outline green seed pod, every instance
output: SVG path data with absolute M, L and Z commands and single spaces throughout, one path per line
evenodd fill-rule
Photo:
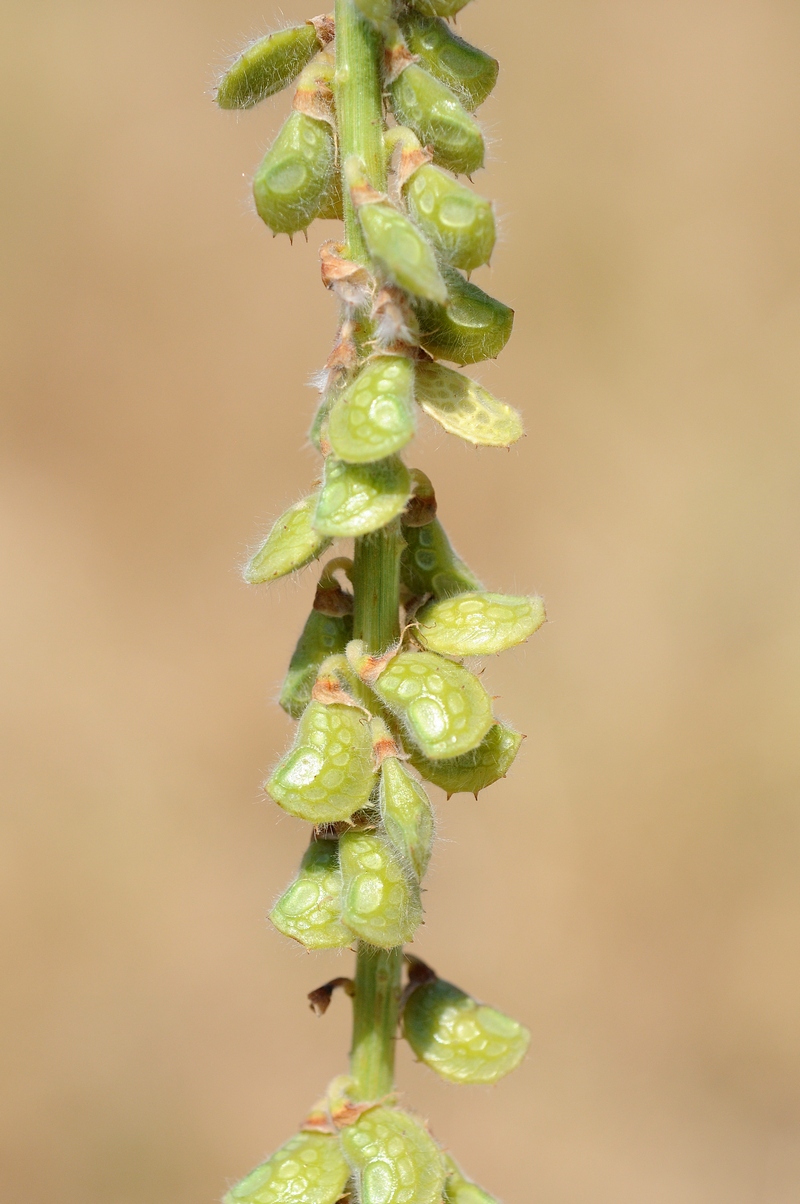
M 311 699 L 311 692 L 321 664 L 329 656 L 338 652 L 343 652 L 352 636 L 352 615 L 333 616 L 312 609 L 296 646 L 280 693 L 279 702 L 282 708 L 294 718 L 299 719 Z
M 425 412 L 449 432 L 476 446 L 508 447 L 525 433 L 518 411 L 496 398 L 476 382 L 460 373 L 428 360 L 417 365 L 415 380 L 417 399 Z
M 436 163 L 457 174 L 471 174 L 483 166 L 485 151 L 483 136 L 478 122 L 469 114 L 453 91 L 417 64 L 411 63 L 391 85 L 392 106 L 398 122 L 412 128 L 424 145 L 430 146 Z
M 293 234 L 306 228 L 329 204 L 335 170 L 335 147 L 333 130 L 329 123 L 300 112 L 291 112 L 257 171 L 252 185 L 257 212 L 273 233 Z
M 482 790 L 505 776 L 513 763 L 522 741 L 522 736 L 504 724 L 495 723 L 483 741 L 473 750 L 461 756 L 447 760 L 430 760 L 413 747 L 409 748 L 410 762 L 425 780 L 445 791 L 449 797 L 454 794 L 463 792 L 477 795 Z
M 457 94 L 468 110 L 472 111 L 484 102 L 495 86 L 499 69 L 497 60 L 455 34 L 441 19 L 410 13 L 402 23 L 408 49 L 421 60 L 422 66 Z
M 369 464 L 348 464 L 329 455 L 325 463 L 324 479 L 313 520 L 316 530 L 323 535 L 344 537 L 364 535 L 382 528 L 403 511 L 411 495 L 411 479 L 408 470 L 399 458 L 393 456 Z
M 496 1082 L 518 1066 L 526 1053 L 531 1035 L 522 1025 L 495 1009 L 479 1003 L 452 984 L 435 978 L 414 988 L 406 1001 L 403 1017 L 404 1034 L 418 1058 L 445 1079 L 456 1083 L 489 1084 Z
M 368 360 L 353 381 L 334 403 L 329 417 L 327 437 L 334 454 L 341 460 L 350 463 L 366 463 L 383 459 L 405 446 L 414 434 L 413 409 L 414 365 L 406 356 L 380 355 Z
M 318 499 L 315 493 L 292 506 L 276 521 L 267 538 L 243 570 L 244 580 L 252 585 L 270 582 L 303 568 L 324 553 L 332 542 L 331 538 L 318 532 L 312 525 L 312 519 Z
M 491 700 L 479 680 L 462 666 L 430 652 L 400 652 L 388 663 L 371 687 L 388 709 L 406 726 L 410 736 L 426 757 L 434 760 L 455 757 L 475 749 L 485 737 L 493 723 Z
M 285 1143 L 266 1161 L 226 1194 L 222 1204 L 296 1204 L 299 1199 L 305 1204 L 336 1204 L 343 1194 L 351 1171 L 341 1151 L 337 1135 L 314 1132 L 301 1132 Z
M 365 18 L 380 29 L 385 28 L 392 19 L 392 0 L 355 0 L 355 6 Z
M 546 621 L 544 601 L 539 597 L 522 597 L 488 593 L 471 592 L 431 603 L 417 614 L 417 639 L 428 650 L 449 656 L 483 656 L 498 653 L 525 641 Z
M 218 105 L 224 109 L 246 109 L 286 88 L 320 49 L 317 31 L 310 22 L 304 25 L 278 31 L 258 40 L 240 54 L 219 82 L 216 97 Z
M 379 791 L 379 804 L 382 821 L 389 841 L 404 861 L 412 867 L 417 877 L 421 880 L 426 870 L 431 855 L 434 832 L 434 817 L 430 801 L 422 785 L 410 776 L 396 757 L 390 755 L 381 764 Z
M 340 1137 L 343 1152 L 352 1170 L 359 1204 L 439 1204 L 444 1186 L 444 1165 L 440 1151 L 420 1121 L 398 1108 L 376 1107 L 362 1114 L 354 1124 L 342 1130 Z
M 269 918 L 278 931 L 302 944 L 309 950 L 345 947 L 353 943 L 353 934 L 341 923 L 341 904 L 342 882 L 338 856 L 338 842 L 334 840 L 313 840 L 303 857 L 298 875 L 273 907 Z
M 342 921 L 362 941 L 381 948 L 392 948 L 410 941 L 423 917 L 418 883 L 405 869 L 399 857 L 384 836 L 367 832 L 349 831 L 341 835 L 339 852 L 343 883 L 342 894 Z
M 303 713 L 292 748 L 276 767 L 265 787 L 270 796 L 289 814 L 316 824 L 344 821 L 366 804 L 375 784 L 375 775 L 372 765 L 372 744 L 368 728 L 359 709 L 339 703 L 328 705 L 312 701 Z
M 435 358 L 446 359 L 460 365 L 474 363 L 497 357 L 509 339 L 513 325 L 514 311 L 489 295 L 455 271 L 442 265 L 442 273 L 448 285 L 449 304 L 446 308 L 431 303 L 415 302 L 415 309 L 419 323 L 421 345 Z
M 422 14 L 444 18 L 453 18 L 470 0 L 410 0 L 411 7 Z
M 430 164 L 424 164 L 415 171 L 404 190 L 411 217 L 434 244 L 441 256 L 454 266 L 468 272 L 490 261 L 496 235 L 494 216 L 491 204 L 485 199 Z
M 401 579 L 412 595 L 419 598 L 432 593 L 436 599 L 452 596 L 468 591 L 482 590 L 481 582 L 455 553 L 439 520 L 435 518 L 423 526 L 403 526 L 403 534 L 406 544 L 401 557 Z
M 498 1204 L 495 1198 L 465 1176 L 451 1156 L 444 1154 L 444 1161 L 446 1172 L 446 1179 L 444 1193 L 444 1204 Z

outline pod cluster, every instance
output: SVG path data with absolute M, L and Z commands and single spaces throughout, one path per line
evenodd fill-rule
M 320 248 L 322 279 L 339 304 L 339 332 L 320 378 L 321 399 L 309 435 L 323 462 L 316 487 L 282 514 L 243 570 L 249 584 L 269 583 L 306 568 L 342 539 L 366 539 L 390 527 L 400 548 L 401 640 L 376 654 L 353 636 L 352 560 L 338 552 L 323 566 L 313 604 L 289 664 L 279 703 L 298 722 L 292 743 L 265 783 L 266 792 L 283 811 L 310 824 L 310 842 L 298 871 L 269 914 L 277 930 L 311 950 L 347 947 L 357 942 L 388 950 L 411 942 L 422 919 L 421 883 L 431 855 L 436 821 L 425 782 L 450 794 L 479 792 L 507 774 L 523 738 L 494 713 L 493 699 L 466 660 L 500 653 L 526 640 L 546 621 L 542 598 L 490 593 L 454 550 L 439 519 L 432 481 L 404 460 L 421 410 L 449 433 L 475 446 L 507 448 L 524 434 L 520 414 L 457 368 L 498 356 L 510 336 L 514 312 L 467 277 L 491 258 L 496 236 L 493 206 L 463 181 L 483 166 L 486 146 L 475 112 L 497 82 L 498 63 L 454 33 L 447 23 L 468 0 L 352 0 L 383 48 L 385 180 L 373 180 L 359 156 L 339 159 L 334 18 L 328 14 L 257 40 L 234 61 L 218 83 L 217 100 L 222 109 L 246 109 L 294 84 L 291 112 L 256 172 L 252 185 L 257 212 L 274 234 L 305 232 L 313 220 L 355 215 L 360 245 L 357 253 L 335 238 Z M 349 1195 L 366 1204 L 493 1204 L 441 1150 L 420 1121 L 388 1100 L 355 1105 L 338 1079 L 298 1133 L 227 1195 L 228 1204 L 333 1204 Z M 452 1083 L 493 1083 L 520 1063 L 529 1042 L 524 1028 L 411 960 L 401 1030 L 420 1061 Z

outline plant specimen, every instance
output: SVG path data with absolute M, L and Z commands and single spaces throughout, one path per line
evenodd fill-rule
M 320 401 L 309 436 L 322 458 L 321 479 L 311 493 L 281 516 L 244 571 L 248 583 L 268 583 L 315 562 L 338 540 L 353 539 L 352 558 L 337 554 L 323 566 L 312 609 L 293 653 L 279 702 L 298 722 L 294 742 L 266 782 L 267 793 L 283 810 L 311 825 L 310 842 L 296 877 L 272 908 L 271 919 L 278 930 L 311 950 L 356 947 L 355 979 L 338 978 L 311 993 L 312 1005 L 322 1013 L 339 986 L 353 999 L 353 1035 L 349 1072 L 330 1084 L 295 1136 L 228 1193 L 228 1204 L 333 1204 L 350 1196 L 365 1204 L 491 1204 L 492 1198 L 468 1179 L 419 1118 L 399 1105 L 394 1089 L 395 1040 L 400 1030 L 419 1060 L 450 1082 L 491 1084 L 521 1063 L 530 1036 L 518 1022 L 479 1002 L 405 951 L 422 919 L 420 886 L 431 852 L 436 820 L 424 783 L 476 794 L 508 773 L 522 737 L 494 716 L 492 699 L 464 659 L 498 653 L 527 639 L 546 619 L 541 598 L 490 594 L 453 549 L 438 518 L 433 483 L 403 459 L 414 434 L 417 406 L 450 433 L 476 446 L 507 447 L 524 433 L 519 413 L 442 359 L 460 367 L 498 355 L 510 336 L 514 313 L 468 280 L 465 274 L 489 261 L 496 236 L 492 206 L 459 179 L 484 165 L 484 139 L 473 111 L 489 94 L 497 78 L 497 61 L 456 35 L 447 23 L 467 0 L 335 0 L 335 12 L 260 39 L 241 53 L 220 80 L 216 100 L 225 109 L 245 109 L 295 83 L 292 110 L 256 173 L 253 184 L 257 212 L 274 233 L 296 234 L 320 217 L 344 222 L 344 241 L 325 241 L 320 252 L 323 282 L 336 298 L 340 316 L 337 338 L 320 378 Z

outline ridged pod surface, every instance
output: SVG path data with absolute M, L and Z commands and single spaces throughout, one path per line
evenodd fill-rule
M 359 1204 L 439 1204 L 444 1186 L 445 1173 L 441 1152 L 420 1121 L 398 1108 L 376 1107 L 366 1112 L 352 1125 L 342 1130 L 341 1141 L 343 1152 L 353 1171 Z
M 297 876 L 270 911 L 270 920 L 280 932 L 304 945 L 308 950 L 345 947 L 353 943 L 353 934 L 341 923 L 341 905 L 342 883 L 338 852 L 338 841 L 319 839 L 311 843 L 304 856 Z
M 446 655 L 460 657 L 493 655 L 522 643 L 544 623 L 546 618 L 543 600 L 539 597 L 523 597 L 474 592 L 459 595 L 431 603 L 416 614 L 417 637 L 426 649 Z
M 387 757 L 381 765 L 379 784 L 379 806 L 382 822 L 388 839 L 403 860 L 410 865 L 417 877 L 421 880 L 427 868 L 431 855 L 434 832 L 434 818 L 430 801 L 422 785 L 411 776 L 396 757 Z
M 293 112 L 287 119 L 257 171 L 253 181 L 253 192 L 257 213 L 274 233 L 292 234 L 306 229 L 328 204 L 333 185 L 335 162 L 335 141 L 330 124 L 301 112 Z
M 512 331 L 514 311 L 467 280 L 456 271 L 443 264 L 442 273 L 447 283 L 449 303 L 447 307 L 425 302 L 417 302 L 415 308 L 420 328 L 420 343 L 431 356 L 451 361 L 459 365 L 470 364 L 497 357 L 506 345 Z
M 448 796 L 458 793 L 471 793 L 475 795 L 505 776 L 513 763 L 522 742 L 522 735 L 502 723 L 495 723 L 478 746 L 471 751 L 448 760 L 435 760 L 427 758 L 418 750 L 412 747 L 409 751 L 411 764 L 425 780 L 445 791 Z
M 367 832 L 348 831 L 341 836 L 339 854 L 342 877 L 342 920 L 353 933 L 368 944 L 388 950 L 411 940 L 422 918 L 422 911 L 418 883 L 407 871 L 397 853 L 383 835 Z
M 301 1132 L 285 1143 L 264 1163 L 254 1170 L 226 1194 L 223 1204 L 300 1204 L 335 1204 L 341 1197 L 350 1174 L 350 1170 L 335 1134 Z
M 470 271 L 490 261 L 495 242 L 496 233 L 494 216 L 491 203 L 431 164 L 425 164 L 416 170 L 405 187 L 404 192 L 411 216 L 435 246 L 440 255 L 455 268 Z
M 412 12 L 401 22 L 409 51 L 419 57 L 424 68 L 454 91 L 468 110 L 474 110 L 484 102 L 494 87 L 498 76 L 499 64 L 492 56 L 472 45 L 457 35 L 439 17 L 427 17 Z
M 344 651 L 352 635 L 352 615 L 332 616 L 312 609 L 292 656 L 279 698 L 280 706 L 294 718 L 299 719 L 311 699 L 311 693 L 320 665 L 330 655 Z
M 478 383 L 460 373 L 433 362 L 423 362 L 418 365 L 415 380 L 417 400 L 424 411 L 450 433 L 476 446 L 508 447 L 525 433 L 519 412 L 496 398 Z
M 320 556 L 332 543 L 332 539 L 322 534 L 311 524 L 318 498 L 315 493 L 288 508 L 275 523 L 266 539 L 244 569 L 244 578 L 250 584 L 269 583 L 304 567 Z
M 408 468 L 395 456 L 365 464 L 349 464 L 330 455 L 326 461 L 322 488 L 319 495 L 313 521 L 316 531 L 323 535 L 340 537 L 361 536 L 379 530 L 400 514 L 411 496 L 411 480 Z
M 481 589 L 481 583 L 468 567 L 455 553 L 439 520 L 435 518 L 431 522 L 419 527 L 403 526 L 403 534 L 406 546 L 401 556 L 401 579 L 411 594 L 418 597 L 433 593 L 435 598 L 446 597 L 468 591 Z
M 406 356 L 382 355 L 367 360 L 351 384 L 338 396 L 331 409 L 328 420 L 327 437 L 334 454 L 341 460 L 350 463 L 374 462 L 397 452 L 409 442 L 414 432 L 413 404 L 414 392 L 414 365 Z
M 435 163 L 455 173 L 470 175 L 483 166 L 485 153 L 483 136 L 479 125 L 450 88 L 421 67 L 412 62 L 390 86 L 392 106 L 399 124 L 410 126 L 424 145 L 431 146 Z
M 321 47 L 313 24 L 308 24 L 277 31 L 260 39 L 249 46 L 236 58 L 219 82 L 216 95 L 218 105 L 224 109 L 246 109 L 286 88 Z
M 423 234 L 406 215 L 384 200 L 361 205 L 358 216 L 370 254 L 391 282 L 403 288 L 414 297 L 443 305 L 447 303 L 448 291 L 439 269 L 433 249 Z
M 455 986 L 440 979 L 418 985 L 407 998 L 403 1015 L 404 1034 L 418 1058 L 443 1078 L 454 1083 L 489 1084 L 496 1082 L 518 1066 L 526 1053 L 530 1040 L 529 1032 L 516 1021 L 493 1008 L 478 1002 Z
M 478 1185 L 467 1178 L 455 1162 L 448 1154 L 444 1158 L 446 1173 L 444 1200 L 445 1204 L 498 1204 L 498 1201 Z
M 430 652 L 399 652 L 388 664 L 372 687 L 379 698 L 406 728 L 411 739 L 429 759 L 436 760 L 458 756 L 475 748 L 485 737 L 493 723 L 491 700 L 477 677 L 460 665 Z
M 313 700 L 303 713 L 292 748 L 276 767 L 266 785 L 270 797 L 291 815 L 318 824 L 344 821 L 366 804 L 376 781 L 372 763 L 372 743 L 363 713 L 359 709 L 337 703 L 327 706 Z

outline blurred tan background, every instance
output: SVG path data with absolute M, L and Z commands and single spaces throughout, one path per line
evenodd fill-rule
M 483 114 L 494 143 L 491 164 L 475 185 L 497 201 L 505 239 L 477 281 L 517 308 L 516 334 L 503 358 L 477 375 L 525 412 L 530 437 L 510 453 L 472 453 L 426 427 L 414 458 L 436 476 L 443 518 L 460 552 L 494 588 L 542 591 L 552 622 L 523 649 L 488 666 L 500 711 L 529 735 L 513 777 L 480 798 L 437 799 L 441 830 L 418 951 L 444 974 L 532 1027 L 532 1053 L 520 1072 L 493 1090 L 447 1088 L 401 1050 L 400 1085 L 474 1175 L 510 1204 L 794 1204 L 800 1197 L 799 561 L 800 10 L 789 0 L 535 2 L 483 0 L 463 12 L 460 30 L 501 58 L 501 84 Z M 316 461 L 303 443 L 314 399 L 305 382 L 326 356 L 336 319 L 318 280 L 316 246 L 336 228 L 315 227 L 309 244 L 272 239 L 248 209 L 248 177 L 287 109 L 282 97 L 241 118 L 216 112 L 207 94 L 217 64 L 246 37 L 308 10 L 212 0 L 6 0 L 4 48 L 5 386 L 2 487 L 3 763 L 0 1200 L 37 1204 L 207 1204 L 290 1133 L 327 1078 L 343 1069 L 349 1032 L 344 998 L 320 1021 L 306 1008 L 305 992 L 350 966 L 350 955 L 307 957 L 268 928 L 264 914 L 297 865 L 307 832 L 260 798 L 259 781 L 289 738 L 290 724 L 272 703 L 315 578 L 260 591 L 243 587 L 236 566 L 281 509 L 307 489 Z

